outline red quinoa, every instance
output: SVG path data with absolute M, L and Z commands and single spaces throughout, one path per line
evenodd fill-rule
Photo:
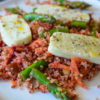
M 7 47 L 3 42 L 4 41 L 0 41 L 0 78 L 6 80 L 13 80 L 17 83 L 16 84 L 12 84 L 12 87 L 18 87 L 23 85 L 27 87 L 28 88 L 30 93 L 35 92 L 33 91 L 39 90 L 44 93 L 48 91 L 45 85 L 42 85 L 36 80 L 30 76 L 31 77 L 24 82 L 24 84 L 21 80 L 21 77 L 18 75 L 20 71 L 21 71 L 27 67 L 27 66 L 31 64 L 35 61 L 39 59 L 44 59 L 50 63 L 51 64 L 55 62 L 57 62 L 64 65 L 69 66 L 70 66 L 71 62 L 70 59 L 67 59 L 55 56 L 49 53 L 48 52 L 47 50 L 48 48 L 50 36 L 48 33 L 46 36 L 46 38 L 42 39 L 43 38 L 39 38 L 38 31 L 38 30 L 41 26 L 43 29 L 43 30 L 47 30 L 51 29 L 56 25 L 48 24 L 44 23 L 44 24 L 38 21 L 36 22 L 31 23 L 31 27 L 30 25 L 33 35 L 33 39 L 31 43 L 27 45 L 15 46 L 11 47 Z M 64 69 L 60 69 L 49 67 L 48 67 L 41 71 L 51 80 L 51 83 L 55 82 L 59 83 L 57 84 L 62 87 L 67 89 L 69 94 L 74 98 L 77 96 L 75 95 L 73 91 L 78 84 L 74 77 L 72 75 L 73 72 L 69 70 L 68 71 Z M 85 80 L 89 80 L 94 77 L 97 73 L 99 68 L 96 66 L 99 66 L 91 63 L 80 63 L 80 67 L 78 69 L 80 73 L 80 75 L 83 81 Z M 83 29 L 85 30 L 78 28 L 74 28 L 70 27 L 70 32 L 72 32 L 85 35 L 90 35 L 89 29 Z

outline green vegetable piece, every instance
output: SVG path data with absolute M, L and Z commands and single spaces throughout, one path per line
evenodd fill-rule
M 97 37 L 96 34 L 97 31 L 96 30 L 92 30 L 91 32 L 92 36 Z
M 68 28 L 66 27 L 61 27 L 57 28 L 54 28 L 48 31 L 48 33 L 49 31 L 51 35 L 55 32 L 66 32 L 64 33 L 68 32 Z
M 87 23 L 83 21 L 72 21 L 70 24 L 73 26 L 77 27 L 86 28 L 87 27 Z
M 65 26 L 67 24 L 63 22 L 64 21 L 56 20 L 55 24 Z
M 37 69 L 41 67 L 42 66 L 47 66 L 48 65 L 46 61 L 44 60 L 39 60 L 35 62 L 29 66 L 24 70 L 20 72 L 21 75 L 24 81 L 25 80 L 29 77 L 30 71 L 31 73 L 32 68 L 37 68 Z
M 40 33 L 39 36 L 41 38 L 45 38 L 45 35 L 42 33 Z
M 33 68 L 30 74 L 31 75 L 34 77 L 42 84 L 48 85 L 50 82 L 43 73 L 42 73 L 38 70 L 34 68 Z
M 65 6 L 66 8 L 66 6 L 73 9 L 77 8 L 81 9 L 85 9 L 91 6 L 91 5 L 81 1 L 75 1 L 63 0 L 52 0 L 55 2 L 59 3 L 59 5 Z
M 96 32 L 99 32 L 100 30 L 99 26 L 100 28 L 100 23 L 95 21 L 95 22 L 91 24 L 90 28 L 92 36 L 97 37 Z
M 78 1 L 70 1 L 69 4 L 71 8 L 75 9 L 76 8 L 85 9 L 89 7 L 90 7 L 90 5 L 84 2 Z
M 60 3 L 61 4 L 62 4 L 67 0 L 53 0 Z
M 55 84 L 49 84 L 47 87 L 54 96 L 58 98 L 61 98 L 61 100 L 72 100 L 69 96 L 65 95 L 64 91 L 65 93 L 64 89 L 61 88 Z
M 56 22 L 55 18 L 51 16 L 45 16 L 32 13 L 28 14 L 23 15 L 23 18 L 30 21 L 35 21 L 40 20 L 41 22 L 48 23 L 52 24 Z
M 34 13 L 37 9 L 38 8 L 33 8 Z
M 31 75 L 35 78 L 42 84 L 47 85 L 47 87 L 50 91 L 50 92 L 56 96 L 57 98 L 61 98 L 61 100 L 72 100 L 69 96 L 65 95 L 65 90 L 61 88 L 55 84 L 51 84 L 50 81 L 51 80 L 48 80 L 46 76 L 41 72 L 37 69 L 33 68 L 30 74 Z
M 22 13 L 18 10 L 21 10 L 17 7 L 15 8 L 8 8 L 5 10 L 14 14 L 17 14 L 22 15 Z

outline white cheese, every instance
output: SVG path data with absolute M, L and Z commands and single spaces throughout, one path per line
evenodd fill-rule
M 77 34 L 72 34 L 68 33 L 70 34 L 65 33 L 57 32 L 53 34 L 50 39 L 50 42 L 48 50 L 49 52 L 57 56 L 67 58 L 69 59 L 73 57 L 78 57 L 89 60 L 91 62 L 98 64 L 100 64 L 100 39 L 90 36 L 86 36 Z
M 25 44 L 29 43 L 32 39 L 31 31 L 28 24 L 27 24 L 25 20 L 17 15 L 13 14 L 15 15 L 9 15 L 3 16 L 0 20 L 0 30 L 2 39 L 4 42 L 5 43 L 9 46 L 18 45 Z
M 44 6 L 40 6 L 38 9 L 37 8 L 35 12 L 39 14 L 43 14 L 53 16 L 58 20 L 65 21 L 63 22 L 75 20 L 78 21 L 83 21 L 88 22 L 90 19 L 89 15 L 81 12 L 81 11 L 74 10 L 70 9 L 68 9 L 64 7 L 53 5 L 42 5 Z

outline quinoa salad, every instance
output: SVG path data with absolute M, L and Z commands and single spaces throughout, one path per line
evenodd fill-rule
M 78 96 L 75 92 L 76 87 L 79 86 L 85 89 L 89 89 L 88 88 L 86 81 L 91 81 L 100 71 L 100 21 L 96 21 L 91 13 L 83 13 L 82 10 L 90 7 L 92 5 L 79 1 L 54 0 L 48 0 L 43 2 L 37 1 L 38 2 L 33 2 L 26 0 L 24 4 L 33 6 L 33 13 L 28 13 L 24 11 L 18 7 L 12 8 L 4 8 L 5 15 L 0 16 L 0 80 L 9 80 L 11 83 L 11 88 L 19 88 L 23 87 L 28 88 L 30 94 L 34 92 L 39 91 L 43 93 L 48 93 L 48 92 L 52 93 L 56 97 L 61 99 L 59 100 L 77 100 Z M 40 4 L 40 7 L 34 8 L 36 4 Z

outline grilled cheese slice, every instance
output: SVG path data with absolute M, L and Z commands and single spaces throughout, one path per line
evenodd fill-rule
M 60 32 L 55 32 L 52 36 L 51 35 L 50 42 L 48 50 L 49 52 L 57 56 L 67 58 L 69 59 L 73 57 L 79 57 L 85 59 L 86 59 L 91 62 L 93 63 L 100 64 L 100 39 L 92 37 L 93 36 L 87 36 L 76 34 L 72 34 L 68 33 L 70 34 Z
M 29 27 L 29 26 L 24 19 L 15 14 L 11 15 L 9 15 L 3 16 L 0 20 L 0 30 L 2 39 L 6 45 L 7 44 L 8 46 L 19 45 L 26 44 L 30 42 L 32 39 L 31 31 Z
M 65 8 L 65 7 L 53 5 L 45 5 L 41 6 L 34 11 L 39 14 L 49 15 L 54 17 L 58 20 L 64 21 L 65 22 L 74 20 L 77 21 L 83 21 L 88 22 L 90 19 L 89 15 L 81 12 L 81 11 L 74 10 Z

